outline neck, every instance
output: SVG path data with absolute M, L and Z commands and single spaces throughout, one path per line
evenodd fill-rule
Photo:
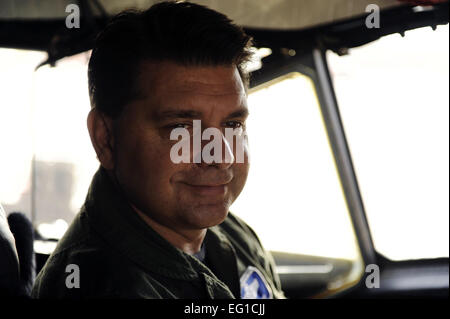
M 144 213 L 138 209 L 133 205 L 131 205 L 140 217 L 155 231 L 161 236 L 174 246 L 188 254 L 194 254 L 200 251 L 207 229 L 195 230 L 176 230 L 168 227 L 157 222 Z

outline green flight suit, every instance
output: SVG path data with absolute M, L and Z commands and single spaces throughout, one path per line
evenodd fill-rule
M 255 233 L 241 220 L 230 213 L 224 222 L 208 229 L 204 240 L 205 258 L 203 262 L 173 246 L 145 223 L 132 209 L 112 182 L 104 169 L 100 168 L 94 177 L 85 202 L 79 213 L 36 278 L 32 293 L 33 298 L 196 298 L 219 299 L 240 298 L 242 291 L 240 279 L 247 269 L 255 269 L 265 283 L 272 298 L 284 298 L 271 255 L 263 249 Z

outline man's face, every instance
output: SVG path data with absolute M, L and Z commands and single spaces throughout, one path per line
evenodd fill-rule
M 171 228 L 191 230 L 209 227 L 219 224 L 225 219 L 230 206 L 242 191 L 248 174 L 248 148 L 244 145 L 244 163 L 194 163 L 192 132 L 193 120 L 201 120 L 202 131 L 210 127 L 219 129 L 223 134 L 227 127 L 244 131 L 247 114 L 246 93 L 240 76 L 236 67 L 215 66 L 211 67 L 186 67 L 168 62 L 153 63 L 147 62 L 142 64 L 138 85 L 142 96 L 126 106 L 116 124 L 114 154 L 114 169 L 117 180 L 134 206 L 158 223 Z M 191 153 L 191 162 L 175 164 L 170 157 L 170 150 L 177 140 L 170 140 L 170 132 L 177 127 L 186 127 L 191 135 L 190 149 Z M 222 142 L 223 154 L 227 146 Z M 202 140 L 202 146 L 210 142 Z

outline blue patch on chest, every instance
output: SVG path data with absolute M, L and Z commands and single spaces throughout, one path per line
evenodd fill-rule
M 248 266 L 246 270 L 240 278 L 241 296 L 242 299 L 272 299 L 272 292 L 270 287 L 267 283 L 264 277 L 258 269 L 252 266 Z

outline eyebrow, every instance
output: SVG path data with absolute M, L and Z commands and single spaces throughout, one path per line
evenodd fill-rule
M 200 118 L 201 116 L 201 112 L 196 111 L 192 110 L 167 110 L 169 111 L 158 112 L 154 115 L 155 119 L 159 121 L 174 119 L 186 118 L 187 119 L 193 119 Z
M 242 108 L 238 110 L 233 112 L 226 117 L 228 118 L 244 118 L 248 117 L 249 113 L 249 112 L 247 108 Z
M 191 110 L 166 110 L 168 111 L 158 112 L 153 116 L 157 121 L 161 121 L 175 119 L 196 119 L 201 118 L 202 112 Z M 231 113 L 226 117 L 227 119 L 236 118 L 244 118 L 248 117 L 249 113 L 248 108 L 242 108 Z

